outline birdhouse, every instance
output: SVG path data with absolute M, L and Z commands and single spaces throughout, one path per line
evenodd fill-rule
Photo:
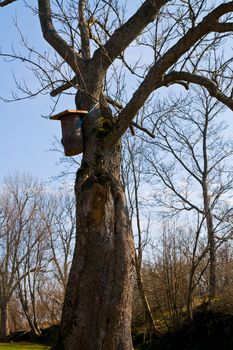
M 79 154 L 83 152 L 83 145 L 81 125 L 83 119 L 88 112 L 84 110 L 66 110 L 58 114 L 50 117 L 51 120 L 60 120 L 61 122 L 62 133 L 62 137 L 61 141 L 63 145 L 65 154 L 67 156 L 73 156 Z

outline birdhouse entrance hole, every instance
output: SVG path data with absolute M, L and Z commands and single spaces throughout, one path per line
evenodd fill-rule
M 72 156 L 77 155 L 83 152 L 83 144 L 81 124 L 82 124 L 82 120 L 88 112 L 83 110 L 66 110 L 58 114 L 50 117 L 51 120 L 61 120 L 62 135 L 62 139 L 61 141 L 63 145 L 65 154 L 67 156 Z

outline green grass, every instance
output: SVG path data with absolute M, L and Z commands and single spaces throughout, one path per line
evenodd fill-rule
M 0 350 L 48 350 L 51 348 L 48 346 L 38 344 L 28 343 L 21 342 L 19 343 L 0 343 Z

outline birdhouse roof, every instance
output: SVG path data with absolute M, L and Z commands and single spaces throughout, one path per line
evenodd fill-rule
M 58 114 L 54 115 L 49 118 L 52 120 L 60 120 L 62 117 L 69 116 L 77 114 L 80 115 L 84 115 L 88 113 L 88 111 L 84 110 L 64 110 L 66 111 L 61 112 Z

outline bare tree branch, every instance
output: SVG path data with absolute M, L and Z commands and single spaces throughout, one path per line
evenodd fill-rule
M 82 63 L 82 60 L 79 55 L 77 51 L 76 51 L 71 47 L 68 44 L 57 32 L 54 27 L 52 20 L 50 1 L 48 0 L 38 0 L 39 8 L 39 15 L 41 26 L 42 31 L 45 39 L 55 50 L 69 65 L 73 70 L 77 74 L 79 74 L 79 67 Z
M 215 31 L 221 33 L 229 32 L 233 31 L 233 23 L 227 22 L 229 23 L 225 22 L 227 23 L 216 23 L 215 26 Z
M 171 1 L 169 0 L 146 0 L 138 10 L 128 21 L 115 31 L 111 37 L 104 46 L 96 50 L 93 57 L 93 61 L 97 64 L 101 64 L 105 71 L 112 63 L 130 44 L 134 40 L 135 40 L 145 27 L 155 19 L 159 12 L 162 6 Z
M 180 81 L 181 80 L 185 81 L 189 83 L 193 83 L 205 87 L 208 91 L 210 95 L 210 96 L 214 97 L 221 102 L 231 109 L 233 112 L 233 101 L 232 97 L 229 97 L 219 90 L 217 84 L 213 81 L 212 80 L 202 76 L 186 72 L 179 72 L 173 71 L 165 76 L 163 81 L 164 85 L 167 85 L 175 83 Z
M 60 86 L 52 90 L 50 93 L 51 96 L 54 97 L 63 92 L 71 88 L 71 87 L 75 87 L 77 83 L 77 80 L 76 75 L 72 80 L 68 81 Z
M 4 0 L 6 1 L 2 1 L 0 4 L 0 7 L 3 7 L 8 5 L 16 1 L 17 0 Z
M 90 45 L 89 41 L 90 37 L 88 25 L 87 20 L 86 22 L 84 13 L 86 4 L 86 0 L 79 0 L 79 9 L 78 7 L 79 15 L 79 26 L 81 38 L 81 48 L 82 58 L 85 59 L 90 59 Z
M 121 103 L 121 102 L 114 100 L 109 96 L 105 95 L 105 98 L 108 103 L 119 109 L 123 109 L 124 108 L 122 104 Z
M 146 128 L 134 122 L 133 121 L 131 125 L 144 132 L 149 136 L 152 138 L 155 138 L 155 134 L 150 131 Z
M 209 33 L 217 31 L 219 25 L 218 20 L 223 15 L 233 11 L 233 2 L 229 2 L 220 5 L 209 13 L 196 27 L 189 29 L 185 35 L 175 44 L 152 66 L 144 80 L 135 92 L 123 111 L 119 115 L 119 119 L 117 124 L 109 139 L 109 142 L 114 142 L 119 139 L 128 127 L 134 117 L 152 92 L 163 85 L 164 77 L 165 72 L 175 63 L 179 60 L 179 58 L 197 43 L 202 38 Z

